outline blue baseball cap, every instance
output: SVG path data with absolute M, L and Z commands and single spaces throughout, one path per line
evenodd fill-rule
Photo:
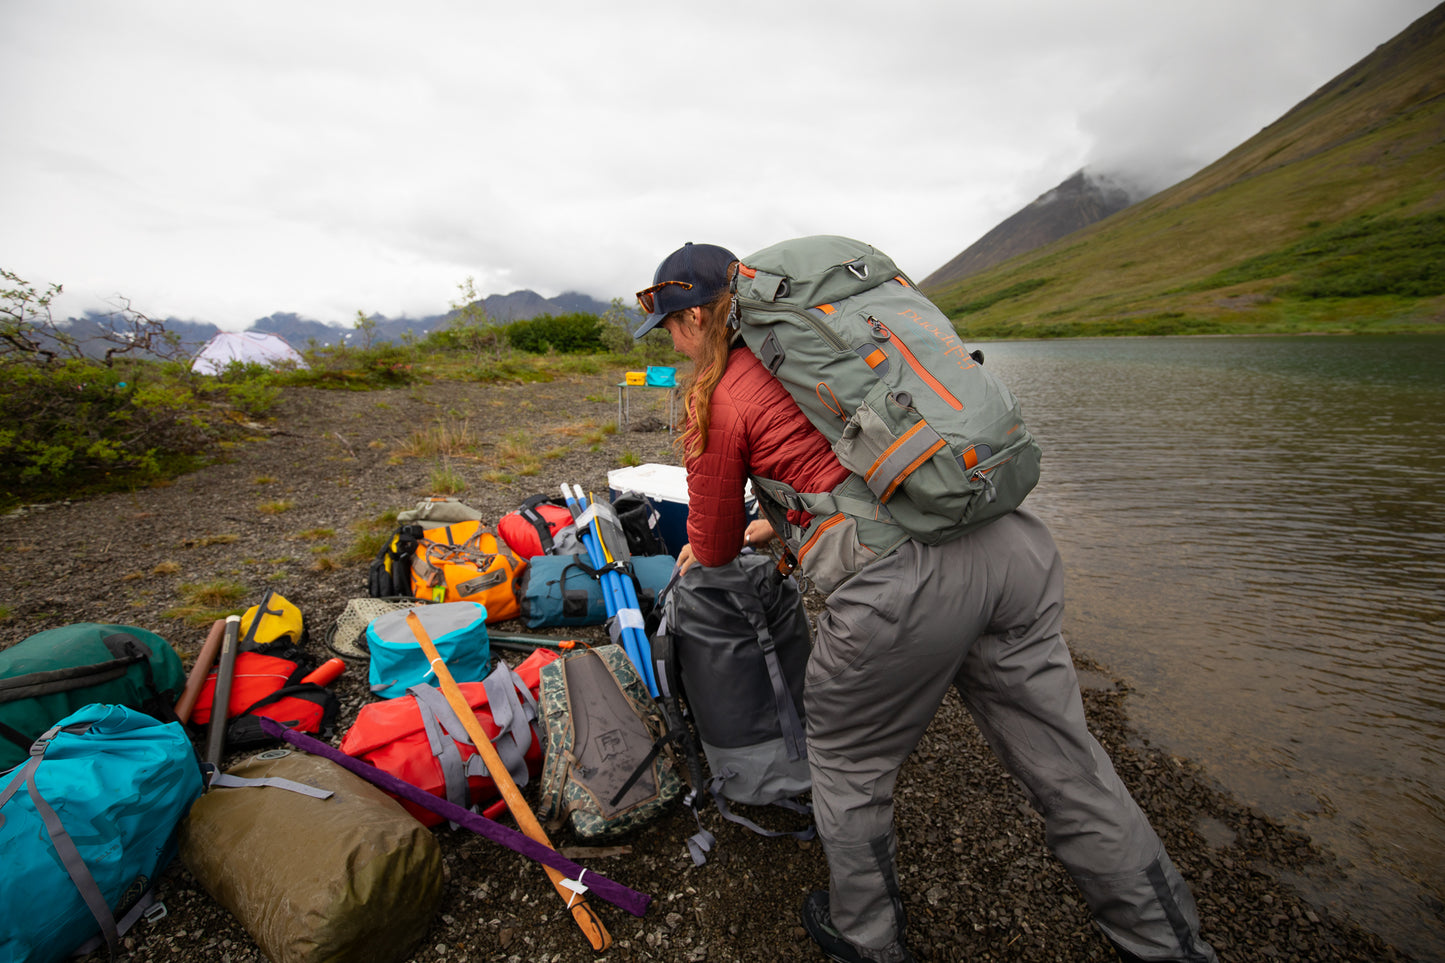
M 663 260 L 655 272 L 652 285 L 637 293 L 637 298 L 647 316 L 633 333 L 634 339 L 641 339 L 671 313 L 709 303 L 729 285 L 728 268 L 737 258 L 728 250 L 720 246 L 688 242 Z

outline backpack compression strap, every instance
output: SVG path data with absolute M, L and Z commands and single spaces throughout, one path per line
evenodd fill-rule
M 112 959 L 116 956 L 121 930 L 96 881 L 84 861 L 74 841 L 66 830 L 58 815 L 40 793 L 35 782 L 35 774 L 52 740 L 61 732 L 82 734 L 90 729 L 92 723 L 86 722 L 63 727 L 55 726 L 38 738 L 31 747 L 29 759 L 20 767 L 0 795 L 0 810 L 23 784 L 40 818 L 61 862 L 99 926 Z

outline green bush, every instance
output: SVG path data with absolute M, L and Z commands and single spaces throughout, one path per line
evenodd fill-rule
M 409 346 L 387 343 L 364 349 L 348 348 L 342 344 L 309 350 L 306 355 L 309 368 L 288 372 L 279 377 L 287 384 L 350 390 L 362 390 L 403 386 L 416 380 L 413 366 L 415 351 Z
M 560 316 L 546 315 L 514 322 L 505 329 L 508 342 L 515 349 L 535 354 L 554 352 L 564 354 L 580 354 L 597 353 L 606 350 L 602 338 L 603 322 L 596 314 L 577 312 Z
M 160 476 L 177 457 L 200 455 L 225 433 L 224 420 L 216 416 L 229 409 L 225 391 L 215 386 L 199 390 L 181 366 L 164 366 L 153 362 L 119 366 L 73 359 L 48 365 L 0 364 L 0 480 L 6 500 L 57 494 L 120 480 L 148 481 Z

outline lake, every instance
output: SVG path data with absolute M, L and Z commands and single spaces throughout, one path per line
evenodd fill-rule
M 1445 959 L 1445 438 L 1445 337 L 1146 338 L 982 343 L 987 365 L 1015 390 L 1044 453 L 1044 478 L 1027 503 L 1050 524 L 1064 557 L 1067 576 L 1066 633 L 1074 647 L 1096 657 L 1135 688 L 1127 700 L 1133 720 L 1149 739 L 1202 764 L 1229 793 L 1313 837 L 1347 867 L 1346 880 L 1300 879 L 1301 889 L 1423 959 Z

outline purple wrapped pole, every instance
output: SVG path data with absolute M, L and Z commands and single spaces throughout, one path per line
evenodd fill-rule
M 391 794 L 404 798 L 478 834 L 584 883 L 590 893 L 637 917 L 643 917 L 651 900 L 649 895 L 640 893 L 565 858 L 555 850 L 533 840 L 522 833 L 434 795 L 311 737 L 266 717 L 257 717 L 262 729 L 270 735 L 283 740 L 306 752 L 326 758 Z

